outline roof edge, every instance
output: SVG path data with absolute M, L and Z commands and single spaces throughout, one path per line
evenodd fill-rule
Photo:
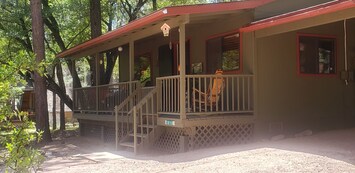
M 264 19 L 254 22 L 247 26 L 240 29 L 241 32 L 250 32 L 263 29 L 288 23 L 322 15 L 331 13 L 346 9 L 353 8 L 355 7 L 355 0 L 334 0 L 336 1 L 332 1 L 314 6 L 279 15 Z
M 178 15 L 193 14 L 208 13 L 212 13 L 222 11 L 229 11 L 243 9 L 249 9 L 254 8 L 271 2 L 275 0 L 251 0 L 247 1 L 241 1 L 218 3 L 201 4 L 193 5 L 179 6 L 175 6 L 163 8 L 148 15 L 133 21 L 115 30 L 106 33 L 100 36 L 82 43 L 64 51 L 56 55 L 57 58 L 65 58 L 69 56 L 74 55 L 83 49 L 87 49 L 103 42 L 107 40 L 112 39 L 130 31 L 136 29 L 145 25 L 159 20 L 165 17 L 169 17 Z

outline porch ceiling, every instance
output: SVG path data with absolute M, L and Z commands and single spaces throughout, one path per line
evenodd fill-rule
M 169 24 L 172 28 L 177 26 L 182 22 L 190 22 L 194 23 L 205 22 L 209 20 L 217 20 L 227 16 L 233 13 L 240 13 L 238 10 L 253 9 L 257 7 L 273 1 L 275 0 L 250 0 L 248 1 L 240 1 L 224 3 L 205 4 L 197 5 L 181 6 L 169 7 L 162 9 L 144 17 L 134 21 L 124 26 L 101 36 L 78 45 L 65 51 L 64 51 L 57 55 L 58 58 L 64 58 L 69 57 L 74 58 L 86 56 L 120 46 L 129 42 L 133 41 L 161 32 L 160 29 L 161 24 L 165 22 Z

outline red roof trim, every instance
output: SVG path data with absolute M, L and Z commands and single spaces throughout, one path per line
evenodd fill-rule
M 258 30 L 275 26 L 300 20 L 318 16 L 343 10 L 355 7 L 355 0 L 337 0 L 331 2 L 300 10 L 269 18 L 255 22 L 248 26 L 240 29 L 241 32 L 250 32 Z
M 213 12 L 228 11 L 243 9 L 248 9 L 257 7 L 275 0 L 250 0 L 248 1 L 230 2 L 226 3 L 204 4 L 196 5 L 182 6 L 168 7 L 155 12 L 142 18 L 136 20 L 122 27 L 107 33 L 98 37 L 85 42 L 67 50 L 60 53 L 55 57 L 59 58 L 63 58 L 72 55 L 81 51 L 92 47 L 98 44 L 100 44 L 110 39 L 113 39 L 122 35 L 132 30 L 137 29 L 146 25 L 167 17 L 175 16 L 179 15 L 188 14 L 213 13 Z

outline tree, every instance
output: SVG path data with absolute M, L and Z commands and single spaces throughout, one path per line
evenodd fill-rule
M 157 0 L 152 0 L 152 10 L 155 11 L 157 10 Z
M 43 131 L 43 140 L 47 142 L 51 140 L 51 136 L 49 128 L 48 113 L 46 79 L 37 71 L 34 72 L 35 93 L 36 101 L 35 100 L 36 120 L 36 127 L 37 131 Z M 31 7 L 32 27 L 33 48 L 36 58 L 36 65 L 40 67 L 45 58 L 44 34 L 44 28 L 42 16 L 42 5 L 40 0 L 30 0 Z
M 82 86 L 79 77 L 76 66 L 81 66 L 83 61 L 74 63 L 71 59 L 56 59 L 55 55 L 71 47 L 91 38 L 89 11 L 89 0 L 80 1 L 64 0 L 59 1 L 47 0 L 42 0 L 43 10 L 43 19 L 45 26 L 45 40 L 47 64 L 49 68 L 57 67 L 57 71 L 69 70 L 71 76 L 70 79 L 74 79 L 73 87 L 78 88 Z M 14 1 L 0 1 L 0 7 L 2 11 L 0 14 L 0 37 L 11 43 L 0 49 L 10 50 L 14 55 L 19 53 L 19 51 L 25 51 L 24 58 L 31 59 L 33 54 L 31 33 L 30 10 L 29 2 L 26 0 L 18 0 Z M 165 6 L 176 5 L 199 3 L 206 2 L 206 0 L 163 0 L 157 1 L 139 0 L 135 1 L 131 0 L 101 0 L 101 6 L 103 9 L 101 12 L 101 31 L 110 31 L 126 23 L 151 12 L 153 8 L 158 9 Z M 52 91 L 59 96 L 61 100 L 70 108 L 72 109 L 73 102 L 67 94 L 65 90 L 69 77 L 64 77 L 61 72 L 55 75 L 44 75 L 48 90 Z M 101 84 L 106 84 L 110 82 L 114 66 L 117 63 L 118 53 L 117 49 L 112 49 L 103 54 L 103 66 L 101 73 L 102 77 Z M 29 83 L 33 82 L 33 69 L 19 72 Z M 91 63 L 91 69 L 95 68 L 95 63 Z M 61 85 L 60 79 L 64 81 L 64 85 Z M 54 80 L 56 76 L 59 80 Z
M 31 145 L 36 139 L 40 139 L 40 134 L 29 133 L 28 128 L 33 128 L 33 123 L 29 122 L 24 114 L 24 113 L 13 111 L 13 106 L 11 100 L 15 100 L 12 98 L 16 98 L 23 92 L 20 86 L 25 83 L 19 74 L 28 70 L 33 72 L 35 65 L 32 58 L 27 58 L 26 51 L 21 49 L 17 52 L 12 52 L 12 49 L 0 49 L 0 126 L 0 131 L 6 130 L 9 135 L 4 136 L 0 135 L 0 143 L 6 150 L 6 152 L 0 152 L 0 158 L 5 164 L 5 171 L 14 172 L 30 172 L 31 168 L 34 173 L 40 164 L 44 161 L 44 158 L 38 150 Z M 8 47 L 12 44 L 3 38 L 0 38 L 0 47 Z M 11 120 L 14 119 L 21 119 L 23 123 L 15 125 Z

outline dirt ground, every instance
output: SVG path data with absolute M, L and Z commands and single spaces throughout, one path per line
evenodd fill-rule
M 174 154 L 152 153 L 134 156 L 134 154 L 128 151 L 115 151 L 110 144 L 105 144 L 91 138 L 69 138 L 64 141 L 58 141 L 44 147 L 47 158 L 40 172 L 58 172 L 83 173 L 96 172 L 100 173 L 113 172 L 249 172 L 253 173 L 260 172 L 325 172 L 333 173 L 344 172 L 355 172 L 355 129 L 342 130 L 323 132 L 309 136 L 294 138 L 290 138 L 277 141 L 265 141 L 244 145 L 226 146 L 202 149 L 183 153 Z

